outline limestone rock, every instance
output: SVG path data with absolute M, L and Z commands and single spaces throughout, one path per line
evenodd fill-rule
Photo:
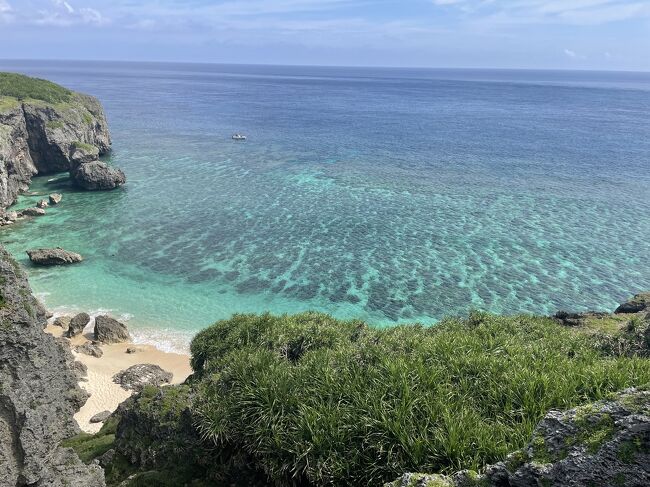
M 48 201 L 47 201 L 43 199 L 37 202 L 36 207 L 39 208 L 44 209 L 48 207 Z
M 164 370 L 156 364 L 136 364 L 114 375 L 112 380 L 116 383 L 121 385 L 123 389 L 140 391 L 145 385 L 150 385 L 159 386 L 168 383 L 172 380 L 173 374 Z
M 52 205 L 56 205 L 60 203 L 63 197 L 61 194 L 57 193 L 54 193 L 49 195 L 49 203 Z
M 102 343 L 116 343 L 128 341 L 131 339 L 126 326 L 113 318 L 106 315 L 101 315 L 96 317 L 95 321 L 94 336 L 95 340 Z
M 56 317 L 53 323 L 54 326 L 57 326 L 62 328 L 65 333 L 69 328 L 72 317 L 67 315 Z
M 635 313 L 648 310 L 650 312 L 650 292 L 645 292 L 636 295 L 631 299 L 625 303 L 621 304 L 615 311 L 616 314 L 627 313 Z
M 76 315 L 71 319 L 67 335 L 69 337 L 73 337 L 78 335 L 82 333 L 84 328 L 90 321 L 90 317 L 87 313 L 83 312 Z
M 505 461 L 485 468 L 482 474 L 464 471 L 448 477 L 406 474 L 396 481 L 385 485 L 388 487 L 398 487 L 409 485 L 462 487 L 469 485 L 479 485 L 487 487 L 572 486 L 622 486 L 639 487 L 650 485 L 650 391 L 629 389 L 610 399 L 565 411 L 550 411 L 538 425 L 529 444 L 525 449 L 510 454 Z M 415 483 L 407 483 L 415 479 Z
M 18 217 L 28 217 L 43 216 L 47 213 L 46 212 L 45 210 L 41 208 L 32 207 L 20 211 L 19 213 L 18 211 Z
M 72 450 L 58 446 L 62 440 L 77 434 L 79 429 L 72 415 L 86 402 L 87 394 L 78 385 L 78 376 L 74 369 L 74 360 L 69 350 L 60 345 L 55 338 L 43 331 L 46 322 L 44 312 L 32 294 L 25 275 L 17 264 L 4 249 L 0 248 L 0 294 L 4 298 L 1 310 L 2 322 L 0 329 L 0 447 L 0 485 L 9 487 L 18 485 L 49 486 L 104 486 L 103 472 L 97 468 L 83 464 Z
M 82 345 L 75 347 L 75 352 L 80 353 L 98 358 L 100 358 L 103 356 L 103 352 L 99 346 L 89 341 L 87 341 Z
M 108 165 L 104 162 L 98 161 L 94 161 L 82 164 L 77 168 L 71 172 L 71 176 L 76 185 L 87 190 L 109 190 L 117 188 L 125 184 L 126 178 L 124 174 L 121 170 Z
M 103 422 L 111 416 L 111 411 L 106 410 L 101 412 L 100 412 L 92 416 L 89 420 L 90 423 L 98 423 Z
M 28 250 L 26 251 L 32 263 L 43 266 L 60 265 L 66 265 L 81 262 L 83 259 L 81 255 L 77 253 L 68 251 L 61 248 L 56 248 L 52 249 L 40 249 Z

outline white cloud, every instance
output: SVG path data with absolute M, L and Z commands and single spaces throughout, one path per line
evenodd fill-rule
M 565 55 L 571 58 L 575 58 L 577 57 L 577 53 L 575 51 L 568 49 L 564 49 L 564 51 Z
M 7 0 L 0 0 L 0 23 L 8 23 L 14 20 L 13 10 L 11 6 Z
M 85 7 L 76 9 L 66 0 L 51 0 L 51 7 L 38 10 L 36 15 L 31 17 L 27 22 L 39 25 L 47 25 L 63 27 L 83 24 L 99 26 L 108 23 L 108 19 L 103 16 L 99 11 L 93 8 Z

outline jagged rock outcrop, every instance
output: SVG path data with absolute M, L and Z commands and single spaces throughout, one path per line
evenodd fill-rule
M 615 311 L 616 314 L 629 313 L 636 313 L 644 311 L 650 311 L 650 292 L 644 292 L 636 295 L 628 301 L 620 305 Z
M 158 386 L 170 383 L 173 377 L 172 373 L 166 371 L 157 365 L 153 364 L 136 364 L 114 375 L 113 380 L 115 383 L 120 384 L 123 389 L 137 391 L 148 385 Z
M 31 262 L 37 265 L 46 266 L 71 264 L 81 262 L 83 259 L 80 254 L 62 249 L 59 247 L 52 249 L 35 249 L 26 251 Z
M 49 82 L 10 73 L 0 73 L 0 77 L 7 80 L 5 86 L 16 86 L 14 91 L 0 93 L 0 208 L 6 208 L 15 202 L 18 194 L 26 190 L 35 174 L 47 174 L 65 171 L 74 172 L 77 176 L 72 179 L 85 189 L 111 189 L 125 183 L 124 174 L 101 162 L 100 166 L 104 179 L 107 174 L 113 177 L 113 186 L 86 183 L 85 174 L 95 174 L 97 166 L 79 172 L 80 165 L 96 162 L 99 157 L 109 152 L 111 144 L 107 121 L 101 104 L 96 98 L 71 91 Z
M 420 486 L 460 487 L 465 486 L 507 487 L 550 486 L 617 486 L 640 487 L 650 485 L 650 391 L 631 389 L 618 394 L 611 399 L 565 411 L 550 411 L 538 425 L 528 446 L 522 450 L 510 454 L 505 461 L 489 467 L 480 475 L 474 472 L 463 471 L 448 477 L 439 475 L 407 474 L 385 487 Z
M 103 352 L 99 346 L 92 342 L 88 341 L 74 348 L 75 352 L 80 353 L 98 358 L 100 358 L 103 356 Z
M 95 318 L 94 339 L 99 342 L 108 344 L 129 341 L 131 338 L 128 332 L 126 325 L 106 315 L 100 315 Z
M 87 395 L 77 384 L 78 378 L 71 353 L 59 344 L 57 340 L 43 331 L 47 314 L 32 294 L 25 276 L 19 266 L 4 249 L 0 247 L 0 485 L 9 487 L 27 485 L 40 487 L 77 486 L 104 486 L 103 472 L 97 467 L 84 465 L 72 450 L 59 446 L 61 441 L 78 433 L 79 429 L 72 415 L 85 403 Z
M 120 169 L 112 167 L 105 163 L 98 160 L 82 164 L 71 172 L 71 176 L 77 186 L 87 190 L 110 190 L 121 186 L 126 183 L 126 178 L 124 174 Z
M 84 328 L 90 321 L 90 317 L 86 312 L 81 312 L 76 315 L 70 320 L 68 330 L 66 336 L 73 337 L 82 333 Z

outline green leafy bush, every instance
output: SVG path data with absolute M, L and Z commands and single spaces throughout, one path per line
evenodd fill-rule
M 72 92 L 61 86 L 46 80 L 30 77 L 16 73 L 0 72 L 0 97 L 4 96 L 14 98 L 20 100 L 31 99 L 40 100 L 49 103 L 64 103 L 70 101 L 72 96 Z
M 195 391 L 192 407 L 198 428 L 222 456 L 224 451 L 243 451 L 258 469 L 279 485 L 380 485 L 408 471 L 449 472 L 461 469 L 478 469 L 526 445 L 537 422 L 552 408 L 568 408 L 604 397 L 609 392 L 650 382 L 650 369 L 647 359 L 606 355 L 588 337 L 564 328 L 550 319 L 525 316 L 505 317 L 476 313 L 467 320 L 449 320 L 434 327 L 412 325 L 381 329 L 371 328 L 358 321 L 340 321 L 316 312 L 292 316 L 238 315 L 218 323 L 198 334 L 192 343 L 193 387 Z

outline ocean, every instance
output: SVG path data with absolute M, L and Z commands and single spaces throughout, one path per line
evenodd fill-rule
M 98 97 L 105 106 L 113 139 L 111 161 L 126 172 L 128 185 L 113 192 L 94 193 L 74 190 L 64 175 L 35 177 L 32 192 L 62 192 L 65 199 L 46 216 L 0 230 L 0 241 L 27 267 L 33 289 L 54 312 L 109 312 L 126 320 L 137 340 L 172 350 L 185 350 L 193 333 L 237 312 L 292 313 L 317 310 L 382 326 L 409 322 L 434 323 L 446 316 L 466 316 L 472 309 L 501 313 L 553 313 L 558 310 L 609 310 L 633 293 L 650 287 L 650 73 L 395 69 L 138 63 L 0 61 L 0 69 L 43 77 Z M 29 265 L 26 248 L 58 246 L 81 253 L 87 259 L 81 265 L 42 269 Z M 21 196 L 16 208 L 33 205 L 41 196 Z M 244 143 L 230 139 L 236 131 L 249 136 Z

